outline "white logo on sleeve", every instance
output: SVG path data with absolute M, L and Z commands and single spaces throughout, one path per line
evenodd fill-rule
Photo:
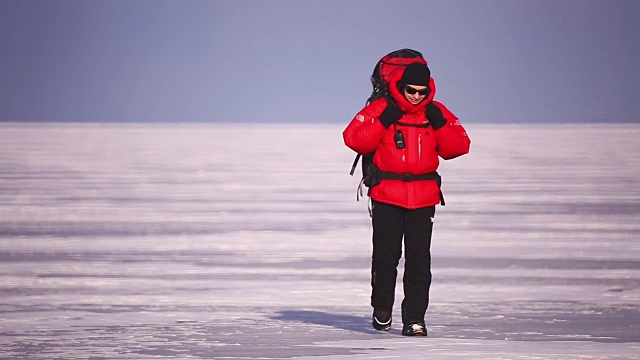
M 361 122 L 364 122 L 365 118 L 362 114 L 357 114 L 356 119 Z

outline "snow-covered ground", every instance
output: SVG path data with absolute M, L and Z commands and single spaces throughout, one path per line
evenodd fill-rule
M 278 358 L 377 359 L 639 359 L 640 345 L 640 125 L 465 125 L 472 139 L 472 154 L 441 164 L 447 206 L 438 208 L 434 233 L 432 303 L 427 314 L 428 338 L 402 338 L 397 321 L 388 335 L 370 329 L 369 285 L 370 225 L 365 201 L 355 202 L 358 178 L 348 176 L 354 154 L 342 144 L 341 125 L 237 125 L 49 124 L 4 124 L 0 126 L 0 357 L 8 359 L 274 359 Z M 402 288 L 399 280 L 394 318 L 398 319 Z

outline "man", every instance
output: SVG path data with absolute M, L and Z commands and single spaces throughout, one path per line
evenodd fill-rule
M 470 140 L 456 117 L 442 104 L 433 100 L 435 93 L 435 83 L 424 58 L 415 58 L 402 65 L 402 69 L 390 75 L 388 83 L 388 95 L 373 101 L 357 114 L 343 133 L 345 144 L 359 154 L 368 154 L 375 151 L 372 164 L 367 170 L 365 180 L 372 202 L 373 248 L 371 284 L 372 288 L 371 303 L 374 309 L 372 323 L 376 330 L 388 331 L 391 326 L 397 270 L 401 255 L 403 237 L 405 248 L 405 269 L 403 278 L 404 298 L 402 302 L 403 336 L 426 336 L 425 316 L 428 305 L 431 280 L 431 257 L 430 250 L 432 230 L 436 204 L 443 202 L 440 186 L 440 178 L 436 171 L 439 163 L 439 157 L 450 159 L 469 153 Z

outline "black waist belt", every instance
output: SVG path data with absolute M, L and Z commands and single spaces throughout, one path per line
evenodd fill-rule
M 421 180 L 433 180 L 437 182 L 440 187 L 441 177 L 437 172 L 433 172 L 429 173 L 416 175 L 407 173 L 401 174 L 394 173 L 390 172 L 382 171 L 379 170 L 379 175 L 381 180 L 400 180 L 404 182 L 416 181 Z
M 414 174 L 404 173 L 402 174 L 382 171 L 373 163 L 368 166 L 363 182 L 369 189 L 369 195 L 373 187 L 377 185 L 383 180 L 397 180 L 405 182 L 415 181 L 430 180 L 436 181 L 437 185 L 440 190 L 440 203 L 443 207 L 445 204 L 444 198 L 441 189 L 441 176 L 436 172 L 421 174 Z

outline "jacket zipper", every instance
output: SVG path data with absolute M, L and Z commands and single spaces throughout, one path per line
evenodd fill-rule
M 418 164 L 422 163 L 421 162 L 421 134 L 418 134 Z

